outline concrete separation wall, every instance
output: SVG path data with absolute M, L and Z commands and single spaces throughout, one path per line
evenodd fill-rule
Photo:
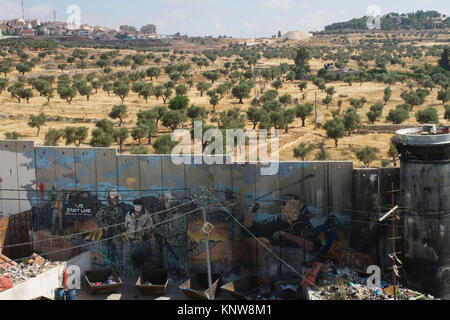
M 389 224 L 385 226 L 378 224 L 378 218 L 388 211 L 392 207 L 392 184 L 394 191 L 399 190 L 400 168 L 370 168 L 366 169 L 355 169 L 353 172 L 353 190 L 354 198 L 352 220 L 353 220 L 351 234 L 351 247 L 363 253 L 369 254 L 373 262 L 383 268 L 392 262 L 387 256 L 386 253 L 390 247 L 390 243 L 386 239 L 391 232 Z M 394 205 L 398 204 L 399 196 L 398 192 L 394 194 Z
M 316 162 L 280 162 L 278 174 L 271 176 L 261 176 L 261 163 L 210 165 L 186 164 L 175 166 L 168 155 L 117 155 L 116 149 L 90 148 L 34 147 L 27 142 L 0 141 L 0 172 L 3 182 L 1 189 L 15 194 L 1 193 L 2 198 L 19 198 L 20 201 L 3 200 L 3 214 L 7 216 L 32 209 L 33 239 L 39 241 L 34 250 L 53 260 L 66 260 L 90 250 L 92 268 L 113 267 L 124 277 L 135 276 L 143 267 L 164 268 L 182 274 L 205 269 L 205 240 L 201 229 L 203 222 L 200 212 L 183 216 L 199 206 L 189 202 L 202 193 L 200 187 L 208 187 L 229 213 L 211 199 L 208 211 L 208 219 L 215 227 L 209 238 L 213 272 L 225 274 L 249 274 L 270 277 L 291 276 L 293 271 L 266 250 L 240 226 L 247 214 L 247 208 L 255 199 L 261 206 L 253 219 L 254 235 L 298 271 L 304 261 L 311 261 L 314 252 L 328 250 L 334 240 L 344 247 L 350 246 L 355 205 L 359 210 L 368 210 L 366 201 L 360 202 L 361 194 L 384 193 L 380 188 L 369 187 L 379 179 L 372 179 L 373 174 L 387 171 L 358 170 L 368 175 L 362 179 L 354 175 L 353 163 L 344 161 Z M 143 213 L 156 226 L 134 237 L 120 237 L 128 230 L 125 224 L 126 218 L 134 216 L 134 200 L 143 202 Z M 287 224 L 280 200 L 291 195 L 297 197 L 302 218 Z M 313 251 L 300 248 L 297 242 L 284 238 L 287 233 L 315 244 Z M 173 206 L 187 202 L 191 203 L 165 214 L 158 214 L 166 205 L 163 200 L 170 190 L 168 205 Z M 49 240 L 55 236 L 82 233 L 78 236 Z M 110 225 L 119 225 L 99 232 L 90 232 Z M 331 229 L 326 225 L 334 219 L 338 222 Z
M 34 142 L 24 141 L 0 141 L 0 219 L 16 213 L 23 212 L 31 209 L 31 202 L 36 198 L 35 189 L 36 185 L 35 168 Z

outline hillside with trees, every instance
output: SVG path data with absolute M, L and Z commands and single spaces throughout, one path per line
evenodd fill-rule
M 390 13 L 381 17 L 381 30 L 420 30 L 441 29 L 450 28 L 450 18 L 436 11 L 416 11 L 416 12 L 404 14 Z M 355 18 L 345 22 L 334 23 L 325 27 L 325 31 L 352 30 L 368 30 L 367 25 L 368 16 L 364 16 L 360 18 Z
M 171 133 L 178 129 L 188 129 L 193 139 L 194 122 L 199 121 L 203 124 L 202 130 L 217 129 L 223 132 L 227 129 L 279 130 L 280 160 L 352 160 L 359 166 L 398 165 L 398 154 L 391 144 L 391 138 L 398 128 L 429 123 L 447 124 L 450 119 L 450 72 L 448 34 L 440 30 L 424 32 L 416 31 L 374 35 L 356 32 L 347 36 L 315 35 L 305 43 L 276 39 L 271 42 L 267 39 L 253 46 L 214 39 L 223 43 L 217 49 L 198 46 L 194 50 L 170 48 L 134 47 L 132 43 L 117 43 L 117 48 L 110 48 L 111 44 L 98 43 L 91 47 L 87 44 L 33 39 L 3 39 L 0 44 L 0 139 L 35 141 L 36 145 L 57 146 L 62 144 L 77 147 L 116 147 L 120 153 L 143 154 L 164 154 L 170 152 L 176 142 L 170 141 Z M 210 142 L 205 140 L 202 147 L 207 147 Z

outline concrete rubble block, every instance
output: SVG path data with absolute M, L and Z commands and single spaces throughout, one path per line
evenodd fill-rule
M 14 261 L 10 259 L 4 255 L 0 254 L 0 270 L 9 268 L 9 266 L 17 266 L 17 263 Z
M 9 275 L 3 275 L 5 276 L 0 276 L 0 292 L 2 292 L 11 288 L 15 286 L 14 285 L 11 279 L 11 276 Z
M 36 256 L 34 259 L 34 261 L 32 265 L 33 266 L 43 267 L 46 261 L 45 259 L 40 256 Z

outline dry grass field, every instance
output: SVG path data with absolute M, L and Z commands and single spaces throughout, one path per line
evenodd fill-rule
M 23 101 L 19 104 L 5 89 L 0 96 L 0 139 L 5 132 L 16 131 L 22 135 L 22 140 L 34 140 L 37 145 L 42 145 L 45 135 L 50 128 L 63 128 L 69 125 L 74 126 L 82 125 L 91 129 L 95 127 L 95 121 L 106 118 L 114 105 L 120 104 L 121 100 L 111 92 L 110 96 L 100 88 L 97 93 L 92 95 L 89 101 L 77 94 L 70 105 L 59 97 L 57 92 L 49 103 L 34 90 L 34 96 L 29 102 Z M 288 133 L 280 132 L 280 160 L 294 160 L 293 149 L 301 142 L 325 142 L 332 160 L 352 160 L 357 167 L 363 165 L 356 159 L 354 151 L 366 146 L 377 148 L 378 160 L 371 165 L 380 165 L 382 159 L 388 159 L 387 152 L 393 133 L 348 134 L 339 141 L 339 146 L 335 147 L 333 139 L 327 139 L 325 130 L 315 128 L 312 117 L 308 119 L 306 127 L 301 128 L 301 120 L 297 118 L 290 126 Z M 317 110 L 324 116 L 324 120 L 331 118 L 331 111 L 337 108 L 337 100 L 343 100 L 342 111 L 350 106 L 349 99 L 366 97 L 367 103 L 358 112 L 364 125 L 369 124 L 366 114 L 372 105 L 383 101 L 383 92 L 387 85 L 375 82 L 355 83 L 351 86 L 341 81 L 327 84 L 327 87 L 334 86 L 336 92 L 328 109 L 322 102 L 326 94 L 320 91 L 309 81 L 307 88 L 304 92 L 305 100 L 298 87 L 299 81 L 286 81 L 279 91 L 279 96 L 288 93 L 300 103 L 314 103 L 317 94 Z M 137 112 L 163 104 L 162 99 L 157 100 L 153 95 L 147 102 L 131 91 L 124 102 L 128 109 L 128 114 L 123 125 L 131 130 L 135 126 Z M 390 110 L 404 101 L 400 97 L 401 92 L 408 89 L 406 84 L 397 83 L 391 86 L 392 97 L 385 107 L 381 118 L 376 124 L 386 123 L 386 117 Z M 29 115 L 41 112 L 53 117 L 59 116 L 67 120 L 47 122 L 37 137 L 37 129 L 27 126 Z M 46 59 L 31 72 L 26 74 L 26 77 L 34 77 L 45 74 L 62 75 L 61 71 L 56 69 L 57 63 L 52 56 Z M 434 89 L 426 99 L 425 103 L 419 107 L 415 107 L 411 117 L 405 123 L 417 126 L 414 113 L 431 105 L 438 109 L 440 119 L 443 119 L 444 109 L 441 102 L 436 99 L 437 89 Z M 239 104 L 237 99 L 228 93 L 215 108 L 218 112 L 238 106 L 243 111 L 250 107 L 251 98 L 244 100 L 245 104 Z M 331 45 L 332 36 L 316 36 L 304 41 L 290 41 L 281 44 L 274 41 L 273 45 L 287 45 L 294 46 L 303 43 L 310 45 Z M 438 58 L 426 56 L 420 60 L 404 59 L 407 68 L 403 68 L 399 65 L 388 66 L 388 70 L 410 70 L 411 65 L 437 64 Z M 219 69 L 228 59 L 220 58 L 207 68 L 199 68 L 193 64 L 190 73 L 194 74 L 194 82 L 207 81 L 201 74 L 208 69 Z M 195 86 L 188 93 L 190 103 L 212 109 L 207 94 L 201 97 Z M 294 60 L 284 59 L 262 59 L 257 63 L 267 66 L 274 66 L 284 62 L 292 64 Z M 82 73 L 86 75 L 91 72 L 102 74 L 101 68 L 91 67 L 83 71 L 72 68 L 65 70 L 64 74 Z M 152 81 L 154 85 L 161 84 L 169 80 L 162 67 L 171 61 L 163 58 L 160 64 L 162 76 Z M 316 74 L 326 61 L 319 59 L 310 59 L 312 74 Z M 259 79 L 256 85 L 257 91 L 271 84 Z M 77 118 L 90 119 L 90 123 L 77 124 L 72 120 Z M 17 79 L 18 74 L 16 70 L 8 75 L 10 83 Z M 88 49 L 90 55 L 111 50 L 101 49 Z M 72 49 L 60 49 L 57 54 L 71 55 Z M 135 142 L 129 137 L 124 153 L 126 153 Z M 130 67 L 112 67 L 114 73 L 121 70 L 130 71 Z M 147 62 L 144 66 L 138 67 L 140 71 L 157 64 Z M 120 55 L 135 54 L 134 50 L 121 50 Z M 168 128 L 160 127 L 159 134 L 169 133 Z M 356 43 L 359 35 L 349 37 L 351 43 Z M 214 84 L 213 88 L 225 81 L 223 76 Z M 357 63 L 351 59 L 349 66 L 358 69 Z M 314 160 L 315 151 L 308 156 L 307 160 Z M 37 56 L 37 52 L 27 52 L 31 57 Z M 191 55 L 187 54 L 185 62 L 190 62 Z M 418 44 L 422 46 L 434 44 L 431 42 Z M 246 127 L 251 130 L 252 126 L 249 121 Z M 193 50 L 191 44 L 185 49 Z M 183 78 L 177 83 L 185 83 Z M 255 96 L 254 88 L 251 97 Z M 154 150 L 149 147 L 150 153 Z

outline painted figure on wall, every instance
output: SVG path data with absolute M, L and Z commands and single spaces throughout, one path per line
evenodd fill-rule
M 280 197 L 280 203 L 281 215 L 261 221 L 254 222 L 253 217 L 260 205 L 255 202 L 249 208 L 248 216 L 244 220 L 244 226 L 257 237 L 264 237 L 270 240 L 273 245 L 278 245 L 284 247 L 299 247 L 309 252 L 318 251 L 321 245 L 320 241 L 316 235 L 307 215 L 308 210 L 306 205 L 300 206 L 299 196 L 287 194 Z
M 157 256 L 161 257 L 162 267 L 167 269 L 171 272 L 179 274 L 185 274 L 186 270 L 187 232 L 187 221 L 178 208 L 172 209 L 178 205 L 178 203 L 174 201 L 174 198 L 171 192 L 167 192 L 162 195 L 161 199 L 164 211 L 153 216 L 155 225 L 154 234 L 156 242 L 157 251 Z
M 109 239 L 102 242 L 102 255 L 103 263 L 111 267 L 116 270 L 120 270 L 122 261 L 123 247 L 123 241 L 121 236 L 125 229 L 124 225 L 126 213 L 131 210 L 131 206 L 121 202 L 121 196 L 116 188 L 109 188 L 106 192 L 107 204 L 101 206 L 95 215 L 95 222 L 98 228 L 106 228 L 102 230 L 103 233 L 101 237 L 103 239 Z
M 337 230 L 342 227 L 341 226 L 341 225 L 338 221 L 337 217 L 334 215 L 329 215 L 325 223 L 314 228 L 315 235 L 319 237 L 323 232 L 325 236 L 325 245 L 321 250 L 323 254 L 329 253 L 328 252 L 333 244 L 335 242 L 339 241 Z
M 123 237 L 129 241 L 131 256 L 131 263 L 138 268 L 150 262 L 151 260 L 151 254 L 150 241 L 152 234 L 156 227 L 154 225 L 152 217 L 148 211 L 143 206 L 143 202 L 140 198 L 133 201 L 133 209 L 126 214 L 125 221 L 125 232 L 122 233 Z
M 61 225 L 62 227 L 61 206 L 61 198 L 62 194 L 61 193 L 57 188 L 56 186 L 52 186 L 51 190 L 48 193 L 48 202 L 51 213 L 51 234 L 54 235 L 60 235 L 62 234 Z

